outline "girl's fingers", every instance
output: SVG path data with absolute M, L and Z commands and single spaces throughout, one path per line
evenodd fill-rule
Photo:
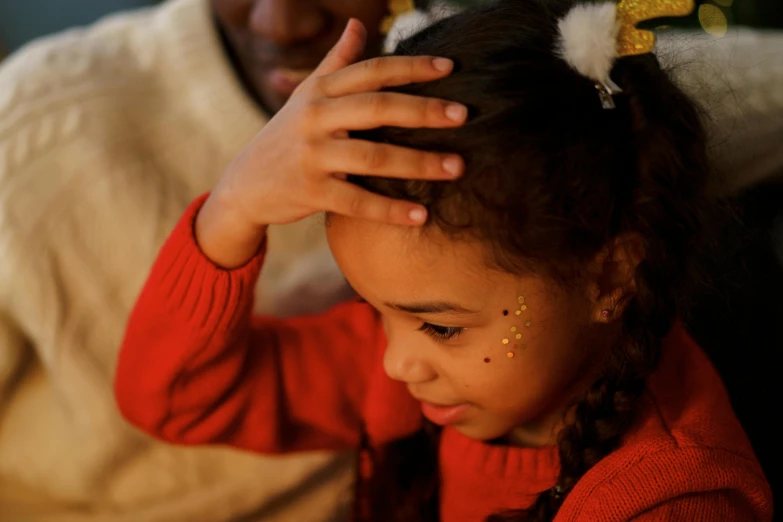
M 366 29 L 362 23 L 356 19 L 350 19 L 343 33 L 338 41 L 322 61 L 313 73 L 312 77 L 316 77 L 329 75 L 346 67 L 352 64 L 362 56 L 365 47 L 367 35 Z
M 464 172 L 464 162 L 460 156 L 453 154 L 438 154 L 397 146 L 353 139 L 343 140 L 332 140 L 315 154 L 320 158 L 319 167 L 328 172 L 348 172 L 358 174 L 392 178 L 430 180 L 453 180 Z
M 318 88 L 323 95 L 329 97 L 339 97 L 363 92 L 376 91 L 386 87 L 391 87 L 430 81 L 443 77 L 451 73 L 454 64 L 450 59 L 422 56 L 388 56 L 367 60 L 353 64 L 338 70 L 331 74 L 320 77 L 317 83 Z
M 342 130 L 364 130 L 387 126 L 410 128 L 443 128 L 454 127 L 464 124 L 467 118 L 467 108 L 462 104 L 431 98 L 386 92 L 356 94 L 344 97 L 322 100 L 313 106 L 314 110 L 313 118 L 321 128 L 330 134 Z
M 405 226 L 419 226 L 425 223 L 427 215 L 426 209 L 420 205 L 377 195 L 344 181 L 335 180 L 332 184 L 332 189 L 327 197 L 327 206 L 325 210 L 351 217 L 373 220 L 379 222 Z

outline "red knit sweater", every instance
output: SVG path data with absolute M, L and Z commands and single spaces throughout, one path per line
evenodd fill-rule
M 115 390 L 120 410 L 134 424 L 151 435 L 178 444 L 225 444 L 261 453 L 354 448 L 359 444 L 362 426 L 375 446 L 412 433 L 422 425 L 419 406 L 403 386 L 385 376 L 380 363 L 386 340 L 377 312 L 364 303 L 347 303 L 319 316 L 284 319 L 251 316 L 254 287 L 262 265 L 263 252 L 242 268 L 229 271 L 217 268 L 200 252 L 193 235 L 193 219 L 202 199 L 191 206 L 162 250 L 131 317 L 119 359 Z M 660 368 L 648 381 L 648 390 L 641 402 L 642 413 L 620 448 L 589 470 L 568 495 L 556 521 L 614 521 L 635 520 L 732 521 L 771 520 L 771 492 L 744 432 L 733 414 L 724 387 L 707 358 L 679 325 L 666 340 Z M 441 515 L 444 522 L 476 522 L 502 509 L 528 507 L 538 493 L 554 485 L 559 465 L 556 448 L 525 448 L 491 445 L 468 439 L 447 426 L 443 432 L 439 454 L 441 473 Z

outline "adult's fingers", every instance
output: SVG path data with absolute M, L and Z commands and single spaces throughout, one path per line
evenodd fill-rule
M 383 88 L 431 81 L 448 75 L 453 69 L 453 63 L 450 59 L 424 56 L 389 56 L 371 59 L 345 66 L 327 75 L 323 75 L 318 80 L 318 87 L 324 96 L 331 97 L 336 97 L 363 92 L 376 91 Z
M 461 104 L 438 99 L 388 92 L 356 94 L 344 97 L 321 100 L 314 108 L 318 126 L 330 134 L 341 130 L 364 130 L 387 126 L 410 128 L 447 128 L 462 125 L 467 119 L 467 108 Z
M 443 154 L 428 152 L 392 145 L 353 139 L 329 140 L 322 150 L 315 154 L 320 158 L 319 167 L 330 172 L 347 172 L 365 175 L 404 179 L 437 180 L 452 180 L 464 172 L 464 162 L 460 156 L 453 154 Z
M 425 223 L 427 215 L 426 209 L 420 205 L 401 200 L 397 200 L 369 192 L 355 185 L 335 179 L 331 185 L 332 189 L 328 193 L 326 205 L 326 210 L 347 216 L 371 220 L 390 224 L 408 226 L 419 226 Z

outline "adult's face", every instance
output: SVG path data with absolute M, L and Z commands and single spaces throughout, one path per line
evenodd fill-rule
M 387 13 L 388 0 L 210 0 L 213 10 L 244 82 L 253 94 L 267 110 L 276 111 L 280 109 L 296 87 L 318 64 L 339 37 L 350 18 L 358 18 L 368 30 L 367 55 L 377 54 L 381 47 L 380 24 Z

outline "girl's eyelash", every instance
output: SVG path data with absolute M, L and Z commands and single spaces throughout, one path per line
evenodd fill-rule
M 446 341 L 454 338 L 460 335 L 465 329 L 461 327 L 448 327 L 435 325 L 425 322 L 416 330 L 423 332 L 434 339 L 440 341 Z M 368 303 L 365 299 L 357 296 L 357 301 L 361 303 Z
M 417 330 L 425 333 L 434 339 L 440 341 L 445 341 L 459 336 L 464 330 L 464 328 L 458 327 L 449 327 L 434 325 L 426 322 Z

